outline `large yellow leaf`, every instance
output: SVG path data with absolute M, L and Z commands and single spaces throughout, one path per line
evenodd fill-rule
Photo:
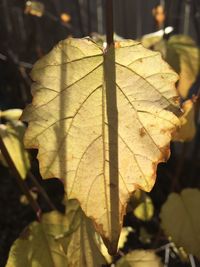
M 114 253 L 116 249 L 127 201 L 131 192 L 138 188 L 150 191 L 155 182 L 157 163 L 168 160 L 171 134 L 179 124 L 179 119 L 171 111 L 178 112 L 176 91 L 173 84 L 177 81 L 177 75 L 161 58 L 160 54 L 146 49 L 139 43 L 129 40 L 116 43 L 116 49 L 110 48 L 107 53 L 90 39 L 69 39 L 59 43 L 50 53 L 36 63 L 32 72 L 32 78 L 35 82 L 32 87 L 33 101 L 25 110 L 22 119 L 30 123 L 25 136 L 25 143 L 28 148 L 39 148 L 38 158 L 40 163 L 40 171 L 44 178 L 58 177 L 64 180 L 68 198 L 74 198 L 78 199 L 85 213 L 95 221 L 96 228 L 102 236 L 110 252 Z
M 1 124 L 0 125 L 0 135 L 4 144 L 5 145 L 8 152 L 20 175 L 22 179 L 25 179 L 28 171 L 30 167 L 30 164 L 28 152 L 25 150 L 23 142 L 23 138 L 25 130 L 25 126 L 22 122 L 18 121 L 14 121 L 12 122 L 5 124 L 7 125 Z M 0 161 L 7 165 L 7 164 L 0 150 Z
M 170 194 L 169 198 L 163 206 L 160 214 L 162 222 L 162 225 L 167 235 L 171 236 L 172 239 L 178 247 L 182 247 L 189 253 L 193 254 L 200 259 L 200 215 L 199 211 L 200 195 L 200 190 L 194 189 L 184 189 L 180 194 L 174 193 Z
M 138 250 L 136 250 L 132 252 L 127 254 L 124 256 L 117 262 L 116 267 L 163 267 L 163 265 L 160 258 L 152 251 Z
M 93 226 L 90 220 L 83 213 L 77 201 L 72 200 L 67 203 L 67 214 L 64 216 L 56 211 L 43 215 L 41 223 L 36 222 L 32 223 L 24 233 L 22 237 L 16 240 L 11 249 L 6 267 L 100 267 L 107 262 L 99 250 L 95 240 L 94 234 L 95 234 Z

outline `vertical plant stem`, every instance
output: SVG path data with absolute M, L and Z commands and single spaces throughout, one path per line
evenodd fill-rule
M 113 34 L 114 34 L 113 17 L 113 0 L 106 0 L 106 39 L 107 45 L 108 47 L 113 44 L 114 44 Z
M 87 0 L 87 20 L 88 24 L 87 22 L 88 26 L 88 35 L 92 34 L 91 33 L 91 13 L 90 0 Z
M 198 44 L 200 45 L 200 5 L 199 0 L 194 0 L 193 3 L 193 10 L 192 8 L 193 12 L 192 16 L 194 23 L 194 25 L 197 35 Z
M 137 24 L 136 26 L 137 38 L 141 38 L 142 34 L 142 23 L 141 8 L 141 0 L 137 0 L 136 2 L 137 12 Z
M 109 164 L 109 188 L 107 196 L 109 197 L 110 207 L 108 218 L 108 222 L 110 233 L 110 240 L 104 240 L 105 244 L 107 244 L 108 250 L 111 255 L 115 255 L 117 251 L 118 237 L 115 233 L 119 234 L 121 226 L 120 224 L 121 220 L 119 212 L 119 180 L 118 147 L 118 114 L 117 99 L 116 78 L 115 55 L 115 50 L 113 36 L 113 0 L 106 0 L 106 34 L 107 48 L 105 52 L 104 59 L 104 88 L 102 94 L 103 99 L 107 98 L 106 99 L 106 106 L 103 106 L 103 113 L 106 117 L 104 117 L 103 126 L 103 133 L 108 128 L 108 140 L 105 139 L 106 134 L 103 134 L 104 141 L 104 151 L 106 150 L 105 143 L 108 142 L 109 157 L 108 159 L 105 152 L 104 155 L 104 172 L 107 164 Z M 104 187 L 107 188 L 107 180 Z M 104 113 L 105 109 L 107 113 Z M 107 124 L 107 127 L 104 126 Z
M 79 1 L 81 0 L 75 0 L 75 4 L 76 6 L 78 19 L 79 27 L 80 32 L 82 37 L 85 35 L 84 28 L 83 29 L 83 24 L 81 12 L 81 6 Z
M 102 2 L 101 0 L 97 0 L 97 31 L 99 34 L 103 34 L 103 15 Z
M 0 135 L 0 149 L 4 158 L 6 161 L 6 162 L 13 173 L 19 186 L 22 191 L 26 196 L 31 206 L 35 212 L 37 216 L 38 220 L 40 220 L 41 214 L 41 210 L 37 202 L 32 196 L 27 185 L 26 184 L 22 179 L 11 157 Z

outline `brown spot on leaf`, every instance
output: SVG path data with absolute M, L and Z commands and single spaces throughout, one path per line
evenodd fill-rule
M 144 137 L 146 135 L 146 131 L 145 131 L 144 127 L 143 127 L 139 129 L 139 133 L 141 137 Z
M 162 161 L 166 162 L 168 160 L 170 156 L 170 146 L 168 145 L 166 146 L 162 148 L 161 147 L 162 155 Z
M 174 96 L 172 99 L 175 104 L 179 105 L 180 103 L 180 97 L 178 96 Z

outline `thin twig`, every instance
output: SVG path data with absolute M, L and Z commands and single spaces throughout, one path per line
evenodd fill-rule
M 189 254 L 189 259 L 191 266 L 192 267 L 196 267 L 196 264 L 194 258 L 192 254 Z
M 91 33 L 91 13 L 90 0 L 87 0 L 87 19 L 88 31 L 88 35 L 92 34 Z
M 187 142 L 185 142 L 182 144 L 181 153 L 177 163 L 175 173 L 173 179 L 171 183 L 171 192 L 177 191 L 176 192 L 180 191 L 180 177 L 184 167 L 186 155 L 187 155 L 188 149 L 189 146 Z
M 172 247 L 173 246 L 173 242 L 170 242 L 154 250 L 156 253 L 167 249 L 168 248 Z
M 38 220 L 40 220 L 41 214 L 41 209 L 38 204 L 37 202 L 32 196 L 27 185 L 22 179 L 11 157 L 0 135 L 0 149 L 5 160 L 8 165 L 13 173 L 19 186 L 22 191 L 26 196 L 31 206 L 35 212 L 37 216 Z
M 52 210 L 56 210 L 56 208 L 52 202 L 51 201 L 48 195 L 44 189 L 37 180 L 35 176 L 34 176 L 32 172 L 29 171 L 27 176 L 29 177 L 38 190 L 38 191 L 49 206 Z
M 83 26 L 83 22 L 82 18 L 81 9 L 82 8 L 80 3 L 79 1 L 81 0 L 76 0 L 75 3 L 77 12 L 79 27 L 80 32 L 83 38 L 84 35 L 85 37 L 85 32 Z
M 165 258 L 164 263 L 164 267 L 168 267 L 170 258 L 170 247 L 166 247 L 165 252 Z

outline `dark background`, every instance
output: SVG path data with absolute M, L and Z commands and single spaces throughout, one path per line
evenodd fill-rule
M 33 63 L 47 52 L 59 41 L 66 38 L 70 35 L 77 37 L 87 36 L 94 32 L 105 33 L 105 0 L 42 0 L 45 6 L 45 14 L 40 18 L 34 16 L 25 14 L 24 11 L 26 1 L 22 0 L 0 0 L 0 110 L 4 110 L 10 108 L 24 108 L 31 100 L 30 88 L 31 82 L 29 75 Z M 172 145 L 172 156 L 168 163 L 159 165 L 157 182 L 151 194 L 156 210 L 155 218 L 151 223 L 142 225 L 155 236 L 154 243 L 146 246 L 139 241 L 137 235 L 142 224 L 128 215 L 125 220 L 125 225 L 133 225 L 137 232 L 129 240 L 126 246 L 126 251 L 137 248 L 153 248 L 161 246 L 167 242 L 160 233 L 158 215 L 161 207 L 170 192 L 172 181 L 171 176 L 175 175 L 181 177 L 179 183 L 181 188 L 190 187 L 200 187 L 199 167 L 198 162 L 200 149 L 199 134 L 199 130 L 197 136 L 193 144 L 179 147 L 179 151 L 183 151 L 189 147 L 192 156 L 183 160 L 177 154 L 174 147 Z M 31 221 L 35 219 L 35 215 L 29 206 L 22 206 L 19 201 L 21 193 L 12 174 L 5 168 L 0 165 L 0 267 L 5 266 L 6 261 L 9 250 L 12 243 L 19 235 L 23 228 Z M 152 15 L 152 10 L 154 6 L 165 1 L 149 0 L 114 0 L 114 18 L 115 32 L 122 37 L 135 39 L 140 37 L 145 34 L 156 31 L 156 24 Z M 164 26 L 174 26 L 174 33 L 184 33 L 191 36 L 200 44 L 200 0 L 166 0 L 165 5 L 167 18 Z M 36 152 L 31 152 L 33 160 L 32 170 L 48 193 L 55 205 L 60 209 L 62 209 L 59 203 L 63 192 L 62 185 L 53 181 L 42 181 L 38 171 L 38 164 L 35 158 Z M 63 26 L 59 18 L 60 14 L 64 12 L 70 14 L 72 19 L 70 23 L 70 27 Z M 170 263 L 169 267 L 177 266 L 191 266 L 183 262 L 176 256 Z M 43 202 L 39 199 L 40 204 L 45 212 L 49 210 Z M 189 20 L 185 13 L 187 4 L 190 8 Z M 189 28 L 186 27 L 189 22 Z

